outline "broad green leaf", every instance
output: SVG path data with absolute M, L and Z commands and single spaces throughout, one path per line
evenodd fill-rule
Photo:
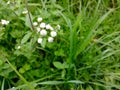
M 31 23 L 30 20 L 28 13 L 26 16 L 25 25 L 30 28 L 32 29 Z M 30 14 L 31 20 L 32 18 L 32 14 Z
M 57 62 L 53 62 L 53 64 L 56 68 L 60 69 L 64 69 L 69 67 L 70 66 L 66 63 L 63 63 L 59 62 L 55 61 Z
M 27 42 L 31 36 L 32 34 L 32 32 L 28 32 L 23 38 L 21 41 L 21 44 L 23 44 Z
M 53 65 L 57 68 L 60 69 L 64 69 L 64 67 L 62 63 L 60 62 L 56 62 L 58 61 L 54 62 L 53 61 Z

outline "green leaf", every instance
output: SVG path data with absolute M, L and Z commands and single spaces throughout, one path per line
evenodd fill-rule
M 25 73 L 25 72 L 24 68 L 20 68 L 19 71 L 21 73 Z
M 37 83 L 39 84 L 46 85 L 44 84 L 51 85 L 56 85 L 66 83 L 62 81 L 44 81 L 46 82 Z
M 85 89 L 88 90 L 93 90 L 93 89 L 90 85 Z
M 79 45 L 77 46 L 79 47 L 76 53 L 76 57 L 75 55 L 76 58 L 83 50 L 84 52 L 84 50 L 90 42 L 94 37 L 96 35 L 98 31 L 97 30 L 96 33 L 92 33 L 96 31 L 94 30 L 96 30 L 99 26 L 108 16 L 110 14 L 114 11 L 114 9 L 110 9 L 109 11 L 105 13 L 102 17 L 100 17 L 90 29 L 90 31 L 89 31 L 87 36 L 85 38 L 83 42 Z
M 55 55 L 58 56 L 65 56 L 64 51 L 63 49 L 58 49 L 60 50 L 55 51 Z
M 53 62 L 53 64 L 56 68 L 60 69 L 64 69 L 64 67 L 62 63 L 58 62 Z
M 43 39 L 43 43 L 42 41 L 41 45 L 44 49 L 46 45 L 46 39 Z
M 21 41 L 21 45 L 22 44 L 26 43 L 32 34 L 32 32 L 28 32 L 23 38 Z
M 26 16 L 25 25 L 30 28 L 32 29 L 30 19 L 28 13 Z M 32 14 L 30 12 L 30 16 L 32 20 Z
M 56 62 L 58 61 L 54 62 L 53 61 L 53 65 L 57 68 L 60 69 L 64 69 L 70 67 L 65 63 L 62 64 L 61 62 Z
M 3 63 L 2 59 L 1 61 L 0 59 L 0 65 L 4 64 Z
M 1 90 L 6 90 L 4 89 L 5 85 L 5 79 L 4 77 L 2 84 Z
M 74 83 L 79 84 L 83 84 L 85 83 L 79 80 L 71 80 L 67 82 L 70 83 Z

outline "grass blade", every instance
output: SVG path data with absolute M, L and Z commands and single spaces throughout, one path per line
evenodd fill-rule
M 113 9 L 111 9 L 106 13 L 99 19 L 97 21 L 94 25 L 95 26 L 91 27 L 91 29 L 88 34 L 84 40 L 79 46 L 79 48 L 77 52 L 76 57 L 83 51 L 94 37 L 97 33 L 98 31 L 95 32 L 95 31 L 98 27 L 108 16 L 110 14 L 115 10 Z M 94 32 L 96 33 L 93 33 Z

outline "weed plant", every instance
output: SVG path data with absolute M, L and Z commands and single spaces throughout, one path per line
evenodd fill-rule
M 0 89 L 3 90 L 120 90 L 120 0 L 0 0 Z

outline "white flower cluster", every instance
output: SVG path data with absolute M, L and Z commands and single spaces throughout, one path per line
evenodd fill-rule
M 55 29 L 54 31 L 54 29 L 51 25 L 44 22 L 43 23 L 43 18 L 39 17 L 39 19 L 38 17 L 36 22 L 33 22 L 33 26 L 34 26 L 38 34 L 40 34 L 40 37 L 39 37 L 37 42 L 41 44 L 42 43 L 44 38 L 46 38 L 48 42 L 53 42 L 55 37 L 57 36 L 57 33 Z M 57 28 L 60 29 L 60 25 L 57 25 Z
M 28 14 L 28 12 L 29 11 L 26 10 L 22 11 L 22 14 Z
M 9 21 L 2 19 L 0 23 L 3 25 L 8 25 L 9 23 Z

